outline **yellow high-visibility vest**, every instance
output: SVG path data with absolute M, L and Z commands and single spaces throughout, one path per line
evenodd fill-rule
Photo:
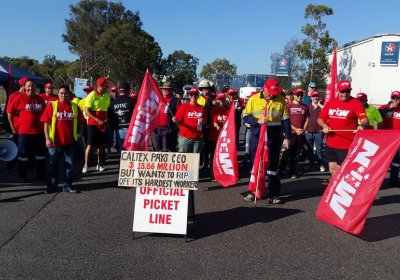
M 55 136 L 56 124 L 58 108 L 58 100 L 53 102 L 52 103 L 53 109 L 52 122 L 50 126 L 49 127 L 49 135 L 50 141 L 54 143 Z M 73 112 L 73 133 L 75 141 L 79 140 L 78 139 L 78 119 L 77 121 L 78 115 L 78 107 L 76 103 L 72 102 L 70 102 Z

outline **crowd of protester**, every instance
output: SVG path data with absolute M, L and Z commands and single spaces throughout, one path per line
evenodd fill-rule
M 300 177 L 303 172 L 316 171 L 325 172 L 327 168 L 333 176 L 346 156 L 357 129 L 399 129 L 400 92 L 395 91 L 391 94 L 389 103 L 382 106 L 378 109 L 368 104 L 368 97 L 366 93 L 358 93 L 355 98 L 351 97 L 351 83 L 346 80 L 339 81 L 337 88 L 338 97 L 325 104 L 313 81 L 309 83 L 307 91 L 297 88 L 292 91 L 283 91 L 276 79 L 267 79 L 261 92 L 252 93 L 245 102 L 239 95 L 237 89 L 225 87 L 218 93 L 212 81 L 204 80 L 188 91 L 188 100 L 182 98 L 182 94 L 178 92 L 170 82 L 166 82 L 160 87 L 166 106 L 160 109 L 158 125 L 151 135 L 151 146 L 153 151 L 165 151 L 201 154 L 201 169 L 210 169 L 211 175 L 210 180 L 214 181 L 212 166 L 214 153 L 219 134 L 227 118 L 230 105 L 235 107 L 236 139 L 239 144 L 239 132 L 243 125 L 245 130 L 243 142 L 244 155 L 240 163 L 242 167 L 251 167 L 259 144 L 260 129 L 263 124 L 267 126 L 268 147 L 267 190 L 264 196 L 270 204 L 278 204 L 283 202 L 280 197 L 282 177 L 287 176 L 294 179 Z M 72 186 L 74 170 L 73 162 L 77 148 L 84 150 L 83 174 L 91 171 L 91 157 L 96 156 L 96 171 L 101 172 L 106 170 L 106 150 L 114 147 L 118 153 L 124 149 L 123 145 L 136 103 L 137 96 L 131 94 L 130 84 L 123 80 L 116 86 L 111 87 L 106 78 L 100 76 L 93 87 L 88 85 L 83 89 L 86 96 L 80 99 L 73 95 L 68 86 L 62 86 L 56 91 L 51 83 L 45 84 L 45 92 L 36 95 L 34 83 L 25 77 L 19 80 L 20 89 L 9 95 L 6 109 L 10 130 L 18 147 L 17 166 L 18 176 L 22 182 L 28 181 L 27 174 L 28 166 L 33 160 L 36 165 L 37 179 L 47 179 L 47 193 L 57 192 L 59 162 L 60 157 L 64 162 L 63 192 L 75 192 Z M 400 158 L 398 152 L 393 161 L 390 174 L 390 185 L 399 186 Z M 244 199 L 251 202 L 254 198 L 254 193 L 248 193 Z M 307 162 L 303 169 L 298 168 L 301 161 Z M 339 110 L 346 111 L 343 115 L 333 113 Z M 13 164 L 9 163 L 8 167 L 13 169 Z

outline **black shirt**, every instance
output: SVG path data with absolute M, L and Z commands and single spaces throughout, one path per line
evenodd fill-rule
M 122 95 L 111 101 L 111 103 L 108 111 L 110 123 L 110 126 L 115 129 L 128 128 L 130 123 L 136 102 L 137 101 L 125 95 Z

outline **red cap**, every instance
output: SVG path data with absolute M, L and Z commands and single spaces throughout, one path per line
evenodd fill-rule
M 106 78 L 105 77 L 101 77 L 97 79 L 96 85 L 101 86 L 109 86 L 109 84 Z
M 299 88 L 296 88 L 293 92 L 294 95 L 304 95 L 304 93 L 303 89 Z
M 266 80 L 264 84 L 264 88 L 266 88 L 268 93 L 268 94 L 273 95 L 277 95 L 281 93 L 281 88 L 280 90 L 279 84 L 277 80 L 273 78 L 270 78 Z
M 319 92 L 315 91 L 314 90 L 311 94 L 311 97 L 320 97 L 320 96 Z
M 225 94 L 222 92 L 218 92 L 216 95 L 216 99 L 218 100 L 223 99 L 225 98 Z
M 399 91 L 395 91 L 391 93 L 391 98 L 394 97 L 399 97 L 400 99 L 400 92 Z
M 258 93 L 254 91 L 255 92 L 251 92 L 245 96 L 248 98 L 250 98 L 254 95 Z
M 339 81 L 337 85 L 337 89 L 341 92 L 346 90 L 350 90 L 352 89 L 351 86 L 351 82 L 347 80 L 342 80 L 340 81 Z
M 188 93 L 190 95 L 199 95 L 199 93 L 198 89 L 195 88 L 191 88 Z
M 53 89 L 54 88 L 52 83 L 46 83 L 45 86 L 46 89 Z
M 28 78 L 24 77 L 20 79 L 19 80 L 18 82 L 20 86 L 23 86 L 28 80 Z
M 88 85 L 86 86 L 85 86 L 83 90 L 89 92 L 93 91 L 93 87 L 89 85 Z
M 111 92 L 118 92 L 118 87 L 117 86 L 113 86 L 111 89 Z
M 368 98 L 367 99 L 367 94 L 366 94 L 362 92 L 361 92 L 357 94 L 356 97 L 357 99 L 362 100 L 367 100 Z
M 227 90 L 227 94 L 230 95 L 234 95 L 238 93 L 238 90 L 235 88 L 230 88 Z

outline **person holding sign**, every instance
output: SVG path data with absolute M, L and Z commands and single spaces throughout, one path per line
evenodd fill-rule
M 203 137 L 203 127 L 206 123 L 206 116 L 204 107 L 203 107 L 196 102 L 199 96 L 199 92 L 196 88 L 192 88 L 189 92 L 190 102 L 182 104 L 177 111 L 176 116 L 171 119 L 178 124 L 179 128 L 179 137 L 178 142 L 179 148 L 179 152 L 190 153 L 201 153 L 204 144 Z

